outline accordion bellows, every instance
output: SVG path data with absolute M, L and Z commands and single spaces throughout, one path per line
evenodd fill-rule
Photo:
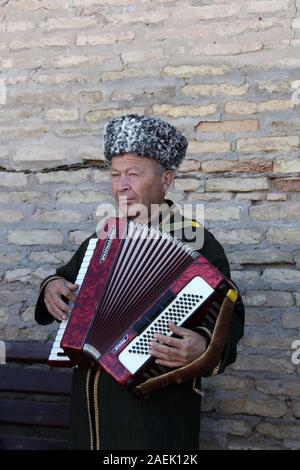
M 149 355 L 148 346 L 157 331 L 170 336 L 169 323 L 171 319 L 176 325 L 192 327 L 201 324 L 210 327 L 216 323 L 221 304 L 231 286 L 221 273 L 202 256 L 188 245 L 166 233 L 154 228 L 123 219 L 110 219 L 104 228 L 95 248 L 74 307 L 61 342 L 61 346 L 74 364 L 89 366 L 96 363 L 121 384 L 138 394 L 140 384 L 154 377 L 168 373 L 169 369 L 155 364 L 154 359 Z

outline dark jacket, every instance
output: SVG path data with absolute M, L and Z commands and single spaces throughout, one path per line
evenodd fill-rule
M 193 383 L 175 384 L 163 390 L 154 393 L 146 400 L 138 399 L 116 383 L 105 373 L 92 370 L 87 371 L 76 367 L 73 374 L 73 382 L 71 402 L 71 447 L 79 449 L 90 448 L 98 448 L 107 450 L 142 449 L 152 450 L 165 449 L 197 449 L 200 426 L 200 411 L 201 397 L 195 393 Z M 181 223 L 185 224 L 188 229 L 182 238 L 191 240 L 196 231 L 202 230 L 203 246 L 197 246 L 198 251 L 223 273 L 230 280 L 230 271 L 228 262 L 222 247 L 212 234 L 194 221 L 187 220 L 175 213 L 175 218 L 169 219 L 167 224 L 162 223 L 161 228 L 166 229 L 178 238 Z M 43 325 L 50 324 L 53 320 L 44 303 L 44 289 L 48 281 L 57 277 L 62 277 L 71 282 L 75 282 L 89 239 L 82 243 L 70 261 L 64 266 L 56 270 L 56 274 L 45 279 L 42 284 L 36 307 L 35 316 L 37 322 Z M 227 343 L 217 373 L 223 372 L 227 365 L 235 361 L 237 353 L 237 343 L 243 335 L 244 323 L 244 307 L 240 298 L 236 304 Z M 196 387 L 201 387 L 199 380 Z

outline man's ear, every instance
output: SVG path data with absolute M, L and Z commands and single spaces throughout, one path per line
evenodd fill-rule
M 165 170 L 162 176 L 163 176 L 163 183 L 164 191 L 166 192 L 174 182 L 174 178 L 175 176 L 174 171 L 170 170 L 166 169 L 168 170 Z

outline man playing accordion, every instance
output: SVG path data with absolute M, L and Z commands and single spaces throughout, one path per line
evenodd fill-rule
M 71 420 L 70 447 L 76 449 L 135 450 L 139 449 L 152 450 L 169 449 L 176 450 L 194 450 L 199 448 L 200 412 L 201 406 L 200 379 L 191 378 L 183 383 L 175 383 L 152 394 L 145 400 L 140 400 L 123 388 L 101 369 L 75 367 L 73 373 L 71 404 Z M 193 240 L 193 247 L 230 280 L 230 269 L 223 248 L 213 235 L 198 222 L 183 216 L 173 202 L 166 198 L 166 193 L 173 183 L 176 170 L 185 156 L 187 141 L 180 131 L 168 123 L 153 117 L 132 114 L 112 119 L 107 125 L 104 143 L 104 155 L 111 168 L 112 192 L 116 205 L 126 217 L 155 226 L 188 244 Z M 213 332 L 209 324 L 200 324 L 193 328 L 186 328 L 170 323 L 169 327 L 175 336 L 157 335 L 150 345 L 150 353 L 156 360 L 156 364 L 172 369 L 185 367 L 203 355 L 209 346 Z M 37 323 L 45 325 L 57 320 L 65 320 L 69 313 L 68 301 L 75 302 L 77 288 L 75 281 L 89 240 L 85 240 L 70 261 L 42 283 L 35 314 Z M 227 338 L 220 363 L 205 375 L 215 375 L 224 371 L 227 365 L 235 361 L 237 343 L 243 335 L 244 321 L 244 308 L 240 297 L 235 305 Z

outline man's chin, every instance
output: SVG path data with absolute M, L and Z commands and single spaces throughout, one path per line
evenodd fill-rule
M 127 200 L 125 204 L 125 202 L 120 202 L 119 207 L 121 214 L 125 217 L 127 217 L 131 219 L 138 219 L 138 221 L 146 223 L 148 219 L 148 214 L 147 207 L 135 200 Z

